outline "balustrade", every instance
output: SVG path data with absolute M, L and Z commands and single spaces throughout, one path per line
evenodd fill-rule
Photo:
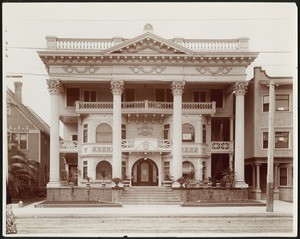
M 63 38 L 59 38 L 58 40 L 57 38 L 56 45 L 57 49 L 62 50 L 104 50 L 109 48 L 113 46 L 113 40 L 111 39 L 73 39 Z
M 233 152 L 233 142 L 231 141 L 212 141 L 211 144 L 211 151 L 214 152 Z
M 78 146 L 78 142 L 76 141 L 60 141 L 60 150 L 63 151 L 72 151 L 76 150 L 77 151 Z
M 232 51 L 239 50 L 240 48 L 240 41 L 239 39 L 225 40 L 208 40 L 194 39 L 196 40 L 190 39 L 184 39 L 183 42 L 183 46 L 191 50 L 196 51 Z

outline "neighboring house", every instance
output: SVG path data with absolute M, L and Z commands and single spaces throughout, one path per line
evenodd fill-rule
M 219 39 L 185 39 L 181 38 L 165 39 L 154 34 L 151 24 L 147 24 L 142 35 L 129 39 L 117 38 L 107 39 L 78 39 L 47 37 L 47 50 L 37 52 L 49 72 L 48 86 L 50 95 L 51 119 L 51 166 L 49 187 L 56 188 L 61 187 L 59 173 L 64 166 L 72 175 L 79 168 L 79 186 L 86 182 L 86 177 L 91 177 L 94 182 L 93 187 L 101 186 L 103 169 L 108 167 L 111 171 L 106 178 L 109 182 L 112 177 L 131 177 L 131 185 L 140 186 L 163 186 L 167 174 L 171 173 L 175 180 L 195 169 L 196 179 L 200 180 L 210 177 L 219 177 L 222 170 L 232 168 L 236 171 L 235 187 L 239 188 L 246 187 L 244 172 L 245 124 L 244 114 L 245 110 L 244 102 L 247 89 L 246 69 L 257 57 L 258 53 L 249 51 L 247 38 L 225 40 Z M 64 141 L 58 142 L 59 120 L 64 124 Z M 65 166 L 61 159 L 63 153 Z
M 250 82 L 245 101 L 246 113 L 246 136 L 247 134 L 245 149 L 246 179 L 252 187 L 253 198 L 259 199 L 266 194 L 267 177 L 268 139 L 269 91 L 268 85 L 270 81 L 274 81 L 275 87 L 275 102 L 274 125 L 275 136 L 274 163 L 274 187 L 275 199 L 292 201 L 293 197 L 293 98 L 293 77 L 269 77 L 261 67 L 254 67 L 254 77 Z
M 49 180 L 49 172 L 50 150 L 50 128 L 32 109 L 27 106 L 23 105 L 22 100 L 22 82 L 15 82 L 15 92 L 13 92 L 9 89 L 6 90 L 7 96 L 7 120 L 8 142 L 12 142 L 18 144 L 21 151 L 22 151 L 28 155 L 30 159 L 34 160 L 40 163 L 40 169 L 39 178 L 38 182 L 33 182 L 32 186 L 42 187 L 46 186 Z

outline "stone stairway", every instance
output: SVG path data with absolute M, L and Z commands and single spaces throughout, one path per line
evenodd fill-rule
M 179 199 L 172 190 L 171 188 L 159 187 L 142 187 L 138 186 L 140 187 L 130 187 L 125 189 L 122 196 L 119 201 L 123 204 L 135 204 L 156 205 L 179 205 L 180 201 Z

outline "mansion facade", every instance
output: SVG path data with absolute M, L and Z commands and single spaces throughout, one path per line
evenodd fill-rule
M 152 26 L 147 24 L 142 35 L 129 39 L 118 37 L 107 39 L 81 39 L 59 38 L 52 36 L 47 37 L 47 50 L 37 52 L 46 67 L 49 75 L 47 82 L 51 100 L 50 143 L 50 179 L 47 188 L 59 188 L 61 184 L 60 172 L 64 169 L 70 174 L 78 174 L 78 186 L 83 185 L 89 177 L 94 184 L 100 186 L 102 181 L 110 182 L 112 178 L 130 178 L 132 186 L 162 186 L 168 175 L 172 175 L 174 180 L 191 172 L 195 172 L 196 179 L 201 180 L 211 177 L 217 178 L 223 170 L 229 168 L 235 171 L 235 187 L 240 188 L 249 186 L 245 181 L 245 145 L 249 136 L 245 137 L 245 95 L 247 91 L 246 69 L 257 57 L 258 53 L 249 51 L 247 38 L 216 40 L 186 39 L 182 38 L 166 39 L 154 34 Z M 59 120 L 64 124 L 64 141 L 59 141 Z

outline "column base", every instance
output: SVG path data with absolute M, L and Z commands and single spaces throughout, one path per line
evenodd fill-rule
M 243 181 L 238 181 L 238 180 L 234 182 L 234 187 L 237 188 L 248 188 L 249 187 L 248 184 L 244 183 L 246 182 L 242 180 Z
M 57 188 L 61 187 L 61 182 L 59 181 L 51 181 L 47 184 L 46 188 Z
M 255 200 L 261 200 L 261 190 L 259 189 L 254 189 L 251 193 L 251 198 L 253 198 Z

